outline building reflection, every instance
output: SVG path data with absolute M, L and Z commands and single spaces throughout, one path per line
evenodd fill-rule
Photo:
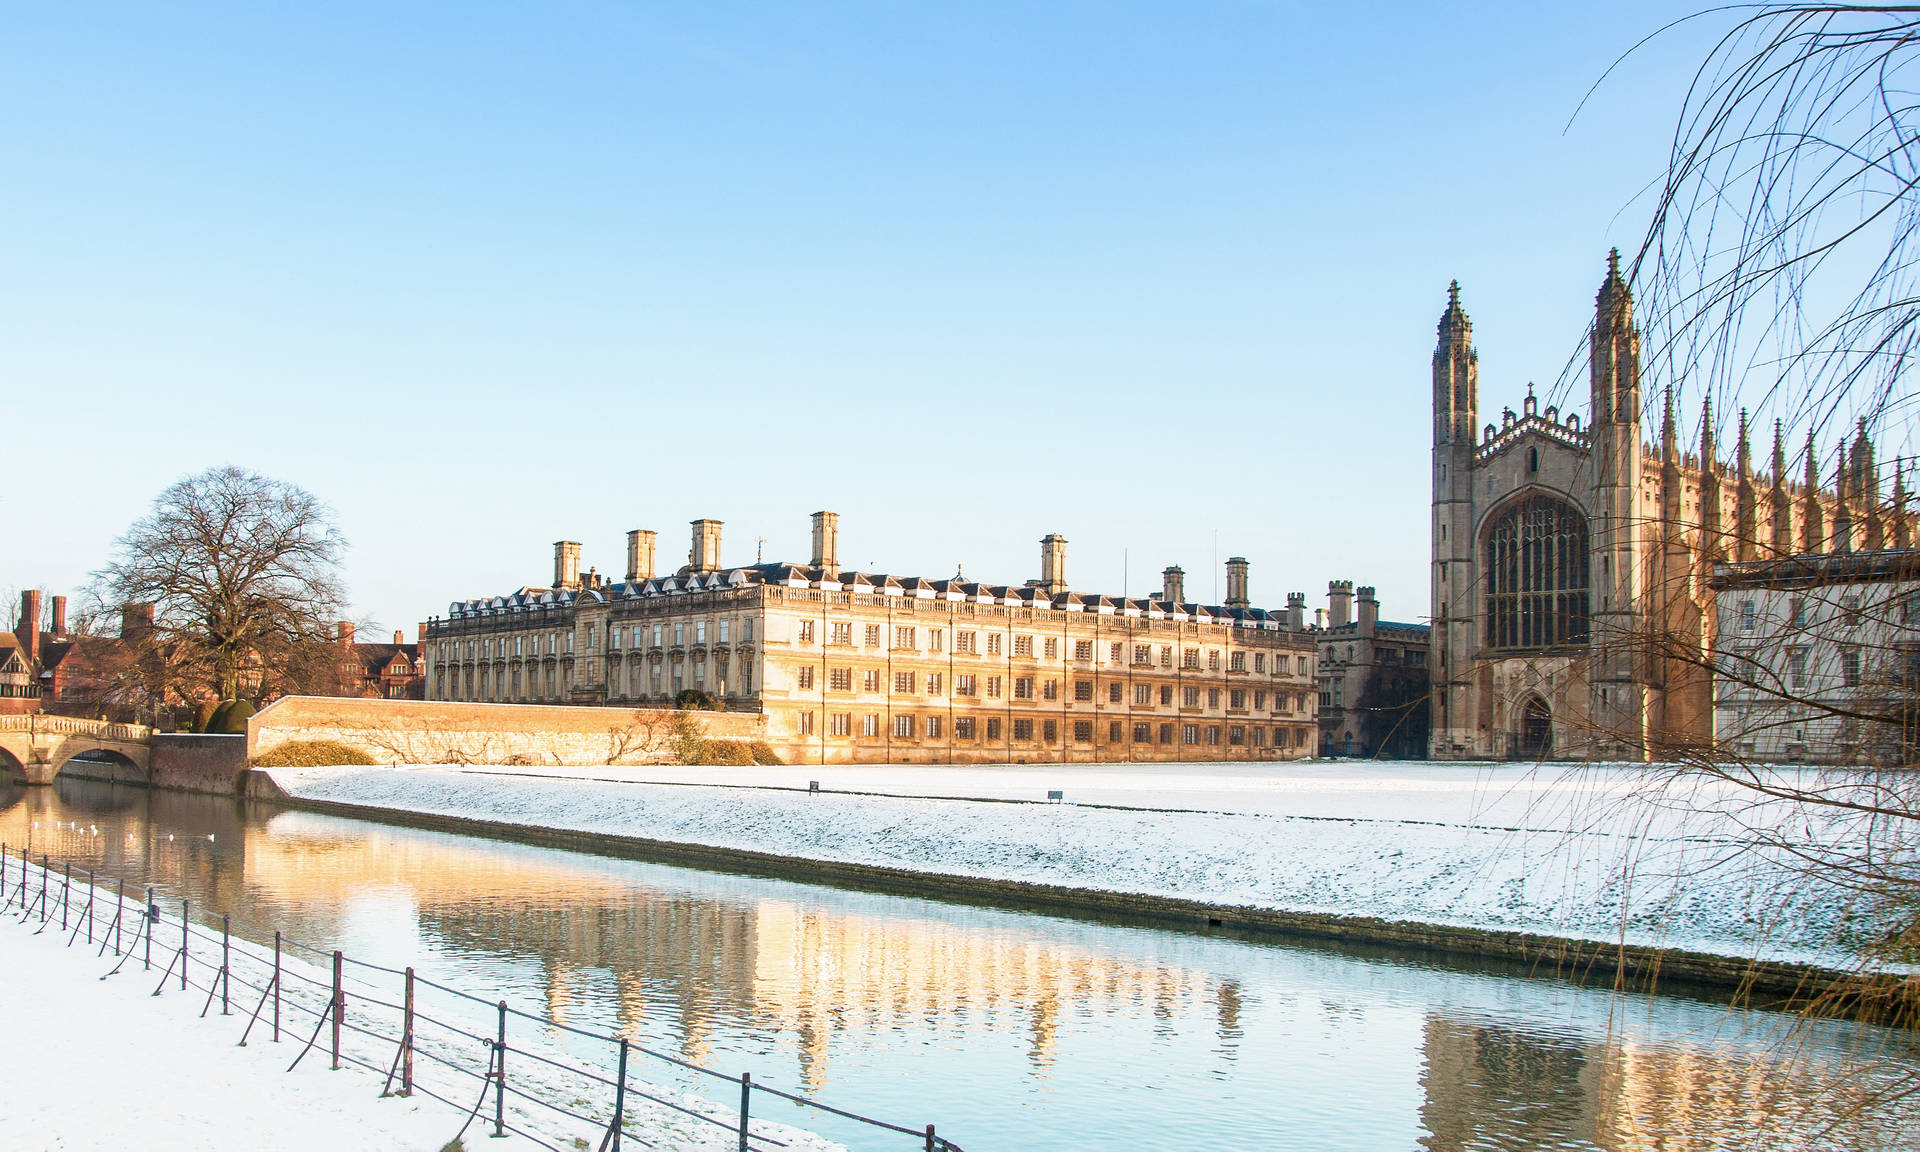
M 403 892 L 413 901 L 421 929 L 453 949 L 536 963 L 544 977 L 548 1012 L 560 1022 L 578 1022 L 604 1012 L 610 986 L 614 1027 L 637 1039 L 671 1020 L 683 1059 L 706 1063 L 716 1034 L 745 1027 L 790 1036 L 798 1049 L 800 1082 L 814 1089 L 825 1085 L 834 1037 L 914 1028 L 994 1028 L 1023 1036 L 1031 1072 L 1044 1078 L 1055 1064 L 1061 1029 L 1069 1016 L 1148 1015 L 1163 1026 L 1212 1028 L 1225 1048 L 1239 1044 L 1240 990 L 1203 972 L 1126 961 L 1069 945 L 971 931 L 963 924 L 895 916 L 874 917 L 790 899 L 723 899 L 652 886 L 550 857 L 439 838 L 357 832 L 351 839 L 332 836 L 324 823 L 282 820 L 245 830 L 247 884 L 277 904 L 304 903 L 309 917 L 383 890 Z
M 1596 1148 L 1611 1152 L 1684 1152 L 1742 1146 L 1771 1135 L 1775 1148 L 1821 1147 L 1820 1132 L 1858 1126 L 1846 1103 L 1855 1097 L 1843 1091 L 1826 1067 L 1796 1054 L 1776 1054 L 1762 1047 L 1702 1041 L 1685 1047 L 1647 1045 L 1632 1039 L 1577 1038 L 1481 1020 L 1467 1021 L 1432 1013 L 1425 1020 L 1421 1118 L 1426 1133 L 1421 1146 L 1434 1152 L 1478 1149 Z

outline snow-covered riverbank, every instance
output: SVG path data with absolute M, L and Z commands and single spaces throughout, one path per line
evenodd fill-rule
M 1777 818 L 1731 789 L 1648 794 L 1645 778 L 1630 771 L 1589 768 L 1567 772 L 1487 766 L 1319 765 L 994 768 L 575 769 L 430 766 L 272 771 L 278 785 L 298 799 L 724 848 L 981 879 L 1017 881 L 1260 908 L 1532 933 L 1836 966 L 1849 964 L 1848 941 L 1867 917 L 1843 894 L 1747 846 L 1756 821 Z M 1054 787 L 1067 793 L 1068 804 L 1032 803 Z
M 303 960 L 291 942 L 278 961 L 284 972 L 284 1027 L 275 1040 L 268 997 L 271 951 L 236 938 L 230 953 L 228 1013 L 216 995 L 221 950 L 218 927 L 194 929 L 189 987 L 178 984 L 179 906 L 155 925 L 150 949 L 139 936 L 139 902 L 130 902 L 114 933 L 117 891 L 104 885 L 92 894 L 82 882 L 66 883 L 57 865 L 45 878 L 33 867 L 21 899 L 22 862 L 16 856 L 4 878 L 8 904 L 0 916 L 0 1027 L 11 1044 L 15 1086 L 0 1114 L 0 1149 L 126 1148 L 170 1152 L 216 1148 L 316 1152 L 369 1148 L 439 1152 L 455 1147 L 515 1150 L 594 1145 L 606 1132 L 613 1090 L 594 1078 L 612 1074 L 538 1038 L 560 1036 L 549 1026 L 521 1020 L 513 1037 L 504 1136 L 495 1139 L 489 1069 L 493 1012 L 484 1005 L 422 985 L 423 1005 L 416 1023 L 416 1095 L 382 1095 L 381 1068 L 397 1077 L 398 1010 L 396 989 L 371 987 L 360 974 L 346 978 L 340 1069 L 331 1068 L 330 1039 L 315 1017 L 330 998 L 327 965 Z M 737 1114 L 629 1075 L 624 1131 L 643 1146 L 716 1152 L 735 1147 Z M 754 1120 L 754 1134 L 800 1152 L 834 1152 L 840 1146 L 787 1125 Z
M 142 972 L 138 963 L 104 981 L 116 958 L 99 959 L 81 941 L 69 949 L 58 925 L 36 936 L 37 919 L 22 924 L 15 913 L 0 920 L 0 1014 L 11 1049 L 12 1084 L 0 1116 L 0 1147 L 11 1149 L 139 1149 L 145 1152 L 199 1152 L 212 1148 L 245 1148 L 259 1152 L 323 1152 L 376 1147 L 405 1152 L 438 1152 L 456 1135 L 463 1116 L 427 1098 L 379 1097 L 379 1081 L 359 1071 L 330 1071 L 324 1053 L 286 1071 L 305 1036 L 269 1043 L 257 1028 L 247 1048 L 236 1047 L 245 1017 L 199 1017 L 203 997 L 175 989 L 153 996 L 159 972 Z M 512 1137 L 487 1142 L 489 1149 L 532 1150 L 534 1143 Z

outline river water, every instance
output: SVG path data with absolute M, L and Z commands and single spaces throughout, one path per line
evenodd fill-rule
M 289 811 L 270 806 L 63 779 L 50 788 L 0 790 L 0 840 L 99 872 L 313 944 L 422 974 L 577 1026 L 622 1033 L 690 1060 L 914 1126 L 930 1121 L 969 1152 L 999 1149 L 1854 1149 L 1920 1147 L 1920 1108 L 1858 1103 L 1861 1094 L 1920 1078 L 1911 1043 L 1876 1028 L 1830 1022 L 1797 1028 L 1785 1017 L 1670 996 L 1620 996 L 1508 971 L 1450 965 L 1419 956 L 1310 947 L 1087 921 L 699 871 Z M 783 1117 L 863 1148 L 912 1147 L 820 1123 L 813 1114 Z

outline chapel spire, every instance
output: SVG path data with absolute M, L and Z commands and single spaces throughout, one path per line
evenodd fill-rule
M 1435 444 L 1460 444 L 1470 446 L 1474 443 L 1477 408 L 1477 354 L 1472 343 L 1472 324 L 1461 304 L 1458 280 L 1453 280 L 1448 289 L 1448 303 L 1437 325 L 1437 343 L 1432 362 L 1432 373 Z
M 1595 426 L 1638 424 L 1640 417 L 1640 336 L 1633 322 L 1631 291 L 1620 271 L 1618 250 L 1609 253 L 1607 273 L 1596 297 L 1590 352 L 1590 381 L 1591 421 Z M 1637 431 L 1631 441 L 1637 445 L 1639 438 Z

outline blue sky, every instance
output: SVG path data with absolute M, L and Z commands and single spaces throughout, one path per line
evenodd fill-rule
M 690 519 L 724 519 L 726 560 L 806 559 L 809 512 L 840 511 L 843 564 L 884 571 L 1016 582 L 1038 574 L 1038 537 L 1064 533 L 1074 587 L 1140 593 L 1178 562 L 1195 597 L 1216 596 L 1216 557 L 1249 556 L 1256 603 L 1304 590 L 1318 606 L 1332 577 L 1378 585 L 1388 618 L 1426 618 L 1429 358 L 1448 280 L 1459 277 L 1482 354 L 1482 415 L 1558 379 L 1579 347 L 1609 244 L 1635 244 L 1705 28 L 1678 32 L 1629 59 L 1568 127 L 1580 99 L 1618 55 L 1684 7 L 1630 3 L 1605 6 L 994 5 L 65 4 L 15 10 L 0 44 L 0 392 L 15 482 L 0 500 L 0 586 L 73 590 L 165 484 L 201 468 L 234 462 L 303 485 L 330 503 L 352 545 L 347 575 L 362 618 L 406 629 L 451 601 L 548 580 L 552 540 L 583 540 L 586 563 L 619 574 L 627 528 L 658 529 L 663 567 L 681 562 Z

